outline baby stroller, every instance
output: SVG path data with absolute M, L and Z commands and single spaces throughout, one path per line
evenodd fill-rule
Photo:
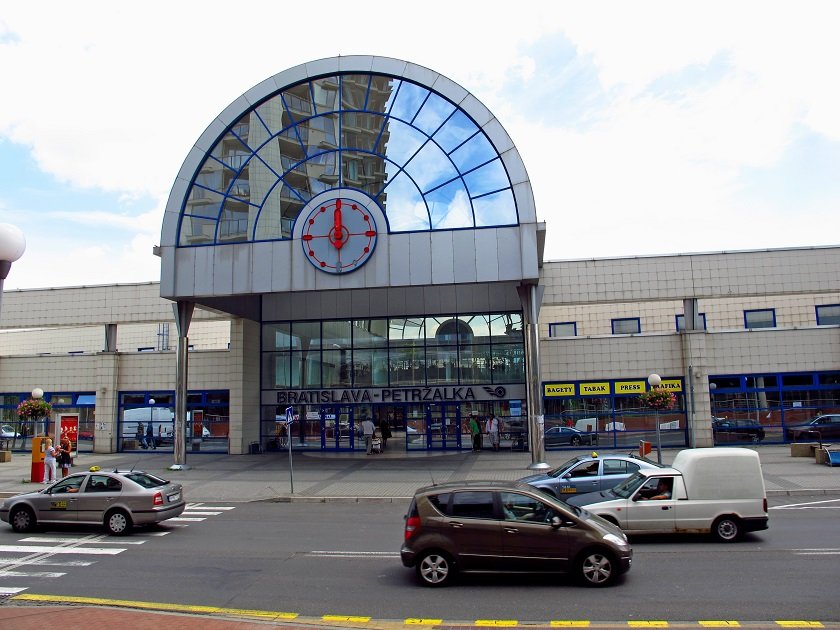
M 382 447 L 382 440 L 378 433 L 374 432 L 371 442 L 371 452 L 380 454 L 383 452 Z

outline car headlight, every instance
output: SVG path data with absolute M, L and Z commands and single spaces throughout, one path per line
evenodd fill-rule
M 604 540 L 605 540 L 614 544 L 621 547 L 628 547 L 629 549 L 629 544 L 625 535 L 620 536 L 613 534 L 607 534 L 604 536 Z

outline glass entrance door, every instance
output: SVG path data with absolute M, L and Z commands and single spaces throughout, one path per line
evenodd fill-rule
M 461 448 L 461 436 L 460 409 L 458 404 L 429 404 L 427 414 L 427 440 L 428 448 L 448 450 Z
M 326 406 L 321 408 L 321 424 L 322 448 L 330 450 L 352 450 L 357 447 L 357 442 L 362 441 L 356 435 L 353 410 L 351 406 Z

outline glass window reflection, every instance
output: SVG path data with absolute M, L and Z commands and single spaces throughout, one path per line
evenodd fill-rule
M 424 145 L 405 167 L 406 171 L 412 178 L 421 191 L 426 192 L 454 179 L 458 178 L 458 172 L 448 158 L 436 144 L 429 142 Z
M 500 191 L 496 193 L 478 198 L 472 201 L 474 210 L 475 222 L 476 226 L 509 225 L 515 225 L 517 222 L 516 209 L 512 193 L 509 189 Z
M 389 111 L 390 116 L 410 123 L 422 106 L 429 95 L 429 91 L 421 86 L 405 81 L 403 81 L 397 94 L 396 99 Z
M 404 173 L 400 173 L 384 190 L 376 199 L 386 211 L 390 230 L 394 232 L 420 230 L 428 230 L 430 223 L 425 201 L 413 181 Z
M 521 313 L 443 315 L 420 318 L 380 318 L 361 320 L 329 320 L 322 322 L 277 322 L 262 327 L 262 383 L 264 388 L 377 387 L 437 384 L 480 384 L 524 382 L 525 371 Z
M 341 186 L 358 189 L 377 201 L 388 218 L 388 226 L 393 232 L 516 224 L 517 213 L 507 174 L 487 137 L 458 106 L 418 84 L 379 75 L 361 73 L 324 77 L 287 87 L 242 114 L 213 145 L 196 173 L 184 201 L 178 235 L 179 246 L 291 238 L 295 220 L 311 197 Z
M 428 204 L 432 229 L 452 228 L 450 229 L 472 227 L 474 222 L 470 199 L 461 179 L 459 179 L 426 195 L 426 200 Z

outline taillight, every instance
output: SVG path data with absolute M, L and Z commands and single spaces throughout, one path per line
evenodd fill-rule
M 413 517 L 407 517 L 405 524 L 405 533 L 404 537 L 406 541 L 413 536 L 419 530 L 421 525 L 421 521 L 419 517 L 415 516 Z
M 160 506 L 164 505 L 164 503 L 162 495 L 160 492 L 156 492 L 153 499 L 153 505 L 156 506 Z

